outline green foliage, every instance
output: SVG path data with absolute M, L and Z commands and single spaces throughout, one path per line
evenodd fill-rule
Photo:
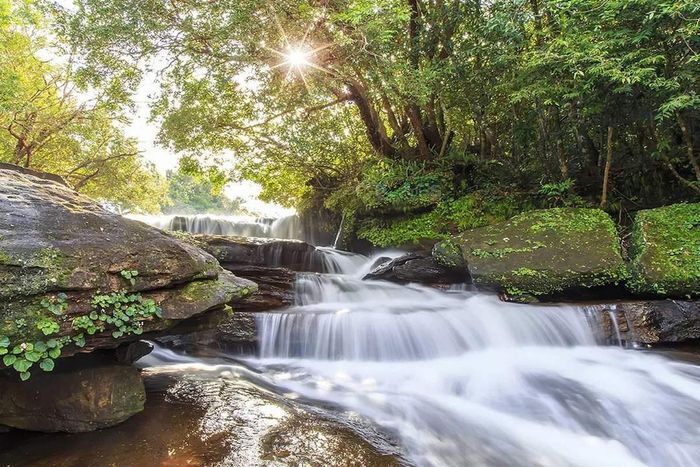
M 55 41 L 42 12 L 33 0 L 11 2 L 3 11 L 9 12 L 0 26 L 0 162 L 7 162 L 61 175 L 77 190 L 100 200 L 114 204 L 125 210 L 157 211 L 164 192 L 163 182 L 153 168 L 144 162 L 137 148 L 135 139 L 126 137 L 122 128 L 126 120 L 119 109 L 127 97 L 113 95 L 84 87 L 78 89 L 73 60 L 63 60 L 61 48 L 67 44 Z M 84 91 L 96 96 L 87 100 Z M 0 0 L 3 8 L 7 0 Z M 58 58 L 46 60 L 52 55 Z
M 452 182 L 451 176 L 447 172 L 433 169 L 422 163 L 411 162 L 397 163 L 389 161 L 385 161 L 372 167 L 364 176 L 362 182 L 356 187 L 356 195 L 366 210 L 384 211 L 409 212 L 435 205 L 449 194 Z
M 59 316 L 63 314 L 67 308 L 67 297 L 65 293 L 60 293 L 53 297 L 43 298 L 40 303 L 42 307 L 46 309 L 55 315 Z
M 62 349 L 65 345 L 72 344 L 82 348 L 86 343 L 85 336 L 109 331 L 114 339 L 128 335 L 140 335 L 143 331 L 143 322 L 162 317 L 161 310 L 152 299 L 145 299 L 139 294 L 131 294 L 125 291 L 120 291 L 105 294 L 98 294 L 92 297 L 90 313 L 72 318 L 67 314 L 68 308 L 67 296 L 63 293 L 43 298 L 39 304 L 39 313 L 35 320 L 35 327 L 44 337 L 40 339 L 32 338 L 30 334 L 17 333 L 11 338 L 6 335 L 0 335 L 0 356 L 3 356 L 3 364 L 16 370 L 23 381 L 31 377 L 31 369 L 36 363 L 42 371 L 51 372 L 55 365 L 54 361 L 61 356 Z M 125 270 L 120 273 L 126 280 L 135 281 L 139 271 Z M 25 318 L 18 318 L 14 321 L 18 330 L 27 326 Z M 63 333 L 61 323 L 65 323 Z
M 129 281 L 132 286 L 136 284 L 136 278 L 139 274 L 137 270 L 122 270 L 121 272 L 120 270 L 120 275 L 125 279 Z
M 547 207 L 582 207 L 586 205 L 585 201 L 579 196 L 574 193 L 575 182 L 572 178 L 568 178 L 560 182 L 541 184 L 538 194 L 544 198 L 544 205 Z
M 82 53 L 78 77 L 112 95 L 129 95 L 143 75 L 142 63 L 163 64 L 158 76 L 161 89 L 153 108 L 155 120 L 161 123 L 160 140 L 175 150 L 203 159 L 235 153 L 234 178 L 252 179 L 264 186 L 260 197 L 299 207 L 335 205 L 337 213 L 373 209 L 394 213 L 424 211 L 449 198 L 454 185 L 474 191 L 496 188 L 527 193 L 547 207 L 599 204 L 609 128 L 613 129 L 609 205 L 656 205 L 700 195 L 700 171 L 696 170 L 697 125 L 700 109 L 700 11 L 695 0 L 560 0 L 467 2 L 460 0 L 425 2 L 339 0 L 332 2 L 283 0 L 272 5 L 256 0 L 175 3 L 102 0 L 77 0 L 75 11 L 56 9 L 59 36 Z M 313 66 L 294 68 L 285 62 L 284 51 L 291 46 L 315 51 L 308 57 Z M 428 229 L 425 219 L 414 228 Z
M 73 329 L 91 335 L 111 329 L 112 337 L 117 338 L 131 334 L 140 335 L 143 331 L 143 321 L 162 317 L 160 308 L 150 299 L 143 299 L 140 294 L 132 294 L 123 291 L 107 294 L 99 294 L 94 296 L 92 302 L 92 310 L 88 315 L 84 315 L 74 319 L 72 323 Z
M 222 194 L 224 184 L 230 180 L 223 172 L 214 167 L 204 167 L 194 159 L 188 158 L 182 158 L 177 171 L 167 171 L 166 178 L 168 185 L 168 199 L 161 208 L 164 213 L 190 214 L 215 213 L 225 213 L 230 214 L 239 212 L 241 208 L 239 199 L 231 200 Z

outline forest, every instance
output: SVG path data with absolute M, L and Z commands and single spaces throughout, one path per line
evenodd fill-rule
M 513 0 L 475 1 L 425 0 L 219 1 L 121 1 L 81 0 L 74 2 L 2 1 L 0 56 L 0 160 L 61 174 L 78 190 L 134 211 L 156 212 L 167 205 L 168 182 L 152 168 L 123 129 L 134 106 L 133 96 L 142 80 L 151 82 L 151 119 L 159 127 L 159 142 L 179 157 L 185 173 L 213 181 L 214 191 L 230 180 L 252 180 L 262 185 L 261 198 L 303 211 L 325 211 L 336 226 L 343 214 L 359 235 L 381 246 L 431 238 L 500 220 L 533 208 L 559 206 L 600 206 L 625 223 L 629 212 L 700 197 L 699 123 L 700 99 L 700 6 L 691 0 Z
M 0 0 L 0 466 L 467 467 L 700 467 L 700 1 L 689 0 Z

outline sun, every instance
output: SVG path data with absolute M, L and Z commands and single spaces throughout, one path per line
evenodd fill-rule
M 311 51 L 306 50 L 299 48 L 290 48 L 284 55 L 284 59 L 285 63 L 291 67 L 299 69 L 307 66 L 311 65 L 310 59 Z

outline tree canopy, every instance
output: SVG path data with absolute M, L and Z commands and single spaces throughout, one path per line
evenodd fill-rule
M 612 198 L 644 206 L 700 192 L 700 175 L 695 138 L 699 105 L 700 8 L 695 1 L 621 0 L 498 0 L 490 2 L 454 0 L 345 0 L 260 2 L 256 0 L 230 1 L 78 0 L 74 11 L 58 11 L 62 32 L 83 56 L 82 71 L 96 85 L 114 85 L 116 77 L 127 76 L 124 92 L 132 91 L 137 75 L 156 73 L 161 91 L 153 112 L 162 124 L 161 139 L 175 150 L 201 155 L 230 151 L 238 163 L 239 174 L 263 182 L 267 197 L 289 204 L 361 179 L 365 166 L 383 160 L 452 166 L 462 189 L 473 190 L 490 183 L 537 191 L 544 183 L 567 183 L 594 203 Z M 670 194 L 653 186 L 673 180 L 677 187 Z
M 124 118 L 117 110 L 116 101 L 101 90 L 91 93 L 80 85 L 72 58 L 68 56 L 61 60 L 55 44 L 51 42 L 51 34 L 45 15 L 31 2 L 0 1 L 0 160 L 61 175 L 77 190 L 120 206 L 127 210 L 158 211 L 165 192 L 163 181 L 151 166 L 147 165 L 139 153 L 134 139 L 126 137 L 123 130 Z

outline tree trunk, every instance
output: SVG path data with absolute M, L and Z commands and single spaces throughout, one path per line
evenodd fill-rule
M 603 179 L 600 207 L 603 208 L 607 205 L 607 200 L 609 180 L 609 176 L 612 162 L 613 152 L 613 142 L 614 130 L 612 126 L 609 126 L 607 136 L 607 153 Z

